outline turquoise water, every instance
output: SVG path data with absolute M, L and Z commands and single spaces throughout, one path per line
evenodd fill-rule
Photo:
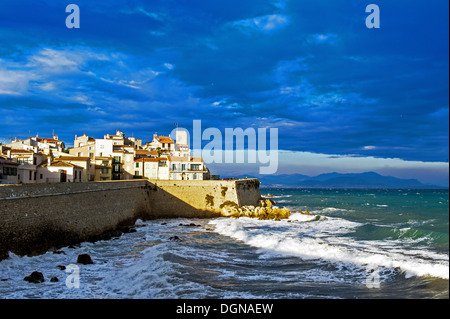
M 285 206 L 293 210 L 306 210 L 320 212 L 320 215 L 338 217 L 363 224 L 348 236 L 366 240 L 375 240 L 396 239 L 400 240 L 413 239 L 417 246 L 424 245 L 431 250 L 448 254 L 449 248 L 449 190 L 407 190 L 403 189 L 395 190 L 390 189 L 382 190 L 370 189 L 366 190 L 354 189 L 349 190 L 343 189 L 263 189 L 261 194 L 273 195 L 279 198 L 274 198 L 280 206 Z

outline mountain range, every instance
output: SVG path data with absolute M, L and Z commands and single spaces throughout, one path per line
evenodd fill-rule
M 375 172 L 355 173 L 342 174 L 333 172 L 312 177 L 306 175 L 298 174 L 270 175 L 265 175 L 257 176 L 261 183 L 261 187 L 293 187 L 316 188 L 403 188 L 426 189 L 444 189 L 449 187 L 425 184 L 415 179 L 402 179 L 390 176 L 383 176 Z

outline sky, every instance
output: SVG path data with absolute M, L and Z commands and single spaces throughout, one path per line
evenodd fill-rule
M 201 120 L 203 128 L 215 128 L 224 133 L 226 128 L 278 128 L 279 173 L 314 175 L 322 173 L 372 171 L 403 178 L 416 178 L 423 182 L 448 186 L 449 104 L 449 1 L 363 0 L 227 0 L 141 0 L 127 1 L 43 0 L 37 1 L 1 0 L 0 8 L 0 142 L 9 142 L 10 137 L 51 136 L 53 132 L 69 146 L 76 135 L 86 134 L 98 138 L 119 130 L 148 142 L 155 133 L 168 135 L 177 124 L 192 132 L 194 120 Z M 78 4 L 81 27 L 68 29 L 66 25 L 66 5 Z M 366 6 L 371 3 L 378 4 L 380 28 L 368 28 Z M 247 166 L 234 163 L 225 165 L 211 164 L 217 173 L 244 174 Z

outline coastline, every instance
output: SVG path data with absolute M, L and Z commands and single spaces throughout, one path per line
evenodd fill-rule
M 274 201 L 261 198 L 258 179 L 244 179 L 227 181 L 186 181 L 140 180 L 105 182 L 85 183 L 10 185 L 0 187 L 0 222 L 2 226 L 0 230 L 0 260 L 6 258 L 9 251 L 19 255 L 34 255 L 41 254 L 51 249 L 56 250 L 61 247 L 82 242 L 91 242 L 115 237 L 128 230 L 138 219 L 145 220 L 176 218 L 207 218 L 223 216 L 230 217 L 244 216 L 268 219 L 277 219 L 289 217 L 289 210 L 272 207 Z

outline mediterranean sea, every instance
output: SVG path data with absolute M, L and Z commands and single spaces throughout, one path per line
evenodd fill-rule
M 289 218 L 279 221 L 246 218 L 180 219 L 137 221 L 134 231 L 110 240 L 86 243 L 31 257 L 13 255 L 0 262 L 0 298 L 11 299 L 41 298 L 46 299 L 178 299 L 201 299 L 206 298 L 229 299 L 284 299 L 307 298 L 341 299 L 370 298 L 449 298 L 449 190 L 299 189 L 263 188 L 260 193 L 275 200 L 277 205 L 295 211 Z M 23 280 L 34 271 L 42 272 L 45 282 L 35 284 Z M 76 264 L 79 254 L 90 254 L 93 264 Z M 72 280 L 74 273 L 65 271 L 78 266 L 79 285 L 74 287 Z

